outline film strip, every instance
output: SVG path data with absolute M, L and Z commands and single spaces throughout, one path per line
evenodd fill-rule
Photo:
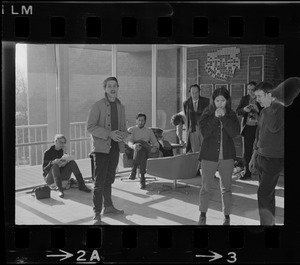
M 296 263 L 300 261 L 300 227 L 298 219 L 299 205 L 298 191 L 299 183 L 298 171 L 299 129 L 294 126 L 298 123 L 299 99 L 297 97 L 292 105 L 285 109 L 285 154 L 284 183 L 284 224 L 275 226 L 243 225 L 219 226 L 220 225 L 200 226 L 196 222 L 178 225 L 134 225 L 101 225 L 97 226 L 76 224 L 66 225 L 60 223 L 36 225 L 32 224 L 25 225 L 16 223 L 17 209 L 15 157 L 15 129 L 14 122 L 16 115 L 16 67 L 15 60 L 17 43 L 42 44 L 103 45 L 107 44 L 164 45 L 185 45 L 190 46 L 202 44 L 215 46 L 222 45 L 284 45 L 284 79 L 291 77 L 299 77 L 300 31 L 300 4 L 280 2 L 276 3 L 193 2 L 189 3 L 167 2 L 159 3 L 125 2 L 72 2 L 62 1 L 46 2 L 22 1 L 18 2 L 4 1 L 2 5 L 2 57 L 3 135 L 4 154 L 3 158 L 5 246 L 4 260 L 8 263 L 151 263 L 184 263 L 192 264 L 216 262 L 221 263 Z

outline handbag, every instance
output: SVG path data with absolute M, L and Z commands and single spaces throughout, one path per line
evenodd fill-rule
M 49 186 L 47 185 L 43 185 L 35 187 L 34 187 L 31 193 L 33 197 L 35 194 L 36 199 L 39 199 L 37 200 L 43 199 L 50 198 L 50 194 L 51 190 Z

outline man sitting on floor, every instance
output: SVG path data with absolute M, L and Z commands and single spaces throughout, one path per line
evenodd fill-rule
M 64 193 L 62 185 L 62 180 L 69 180 L 73 172 L 75 176 L 79 186 L 79 190 L 86 192 L 91 192 L 91 190 L 86 186 L 81 173 L 76 162 L 69 156 L 65 154 L 63 149 L 66 143 L 66 137 L 62 134 L 57 134 L 54 139 L 55 143 L 49 149 L 44 152 L 43 163 L 43 175 L 45 182 L 49 185 L 55 183 L 57 187 L 59 193 L 59 197 L 64 197 Z
M 144 190 L 146 185 L 145 183 L 146 163 L 148 158 L 154 158 L 159 157 L 159 144 L 153 132 L 150 128 L 145 127 L 146 119 L 146 115 L 143 113 L 138 113 L 136 120 L 137 125 L 129 128 L 128 130 L 130 134 L 130 138 L 128 142 L 129 147 L 134 150 L 133 159 L 133 167 L 129 179 L 134 180 L 136 177 L 136 172 L 138 165 L 140 168 L 141 177 L 140 180 L 140 188 Z

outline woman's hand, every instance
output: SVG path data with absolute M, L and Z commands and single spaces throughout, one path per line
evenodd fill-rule
M 216 117 L 220 117 L 225 115 L 225 110 L 222 108 L 217 108 L 215 111 L 215 115 Z

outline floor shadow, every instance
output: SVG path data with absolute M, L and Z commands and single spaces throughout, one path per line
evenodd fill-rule
M 30 206 L 19 201 L 16 201 L 16 204 L 17 206 L 22 208 L 39 217 L 51 223 L 52 224 L 64 224 L 57 219 L 53 218 L 53 217 L 46 214 L 45 213 L 38 210 Z

